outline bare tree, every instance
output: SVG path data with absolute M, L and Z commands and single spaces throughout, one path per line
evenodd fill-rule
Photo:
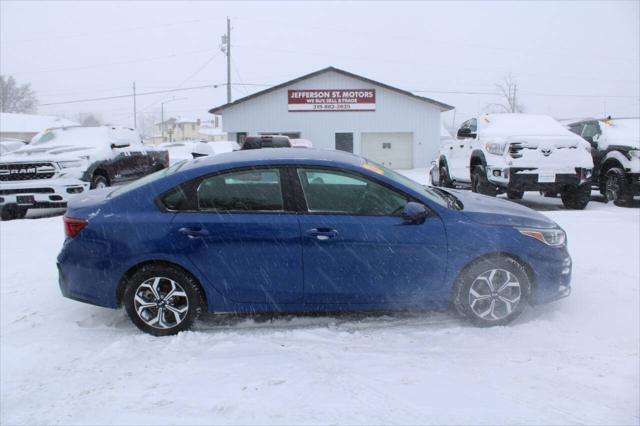
M 78 114 L 78 121 L 84 126 L 98 126 L 102 124 L 102 120 L 99 115 L 97 115 L 93 113 L 82 113 Z
M 502 99 L 502 102 L 489 104 L 485 107 L 486 110 L 494 112 L 521 113 L 524 111 L 523 105 L 519 103 L 519 99 L 517 94 L 518 88 L 517 80 L 510 74 L 502 78 L 501 82 L 494 84 Z
M 35 92 L 31 89 L 30 84 L 26 84 L 18 85 L 14 78 L 10 76 L 7 77 L 0 75 L 0 112 L 21 113 L 35 113 L 37 108 L 38 102 Z

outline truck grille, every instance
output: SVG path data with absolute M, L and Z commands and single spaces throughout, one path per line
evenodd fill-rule
M 18 163 L 16 164 L 0 164 L 0 181 L 18 181 L 42 179 L 49 179 L 53 177 L 56 170 L 52 163 Z
M 524 148 L 524 144 L 520 142 L 517 142 L 509 144 L 508 152 L 512 158 L 520 158 L 523 156 L 521 152 Z

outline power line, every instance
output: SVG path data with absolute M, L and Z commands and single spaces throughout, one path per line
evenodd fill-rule
M 121 95 L 95 98 L 81 99 L 66 101 L 41 104 L 38 106 L 47 106 L 68 104 L 89 102 L 109 100 L 126 98 L 133 97 L 133 93 Z M 211 85 L 196 86 L 184 88 L 177 88 L 173 89 L 156 91 L 137 93 L 136 96 L 143 96 L 160 94 L 176 92 L 180 91 L 193 90 L 207 88 L 215 88 L 226 85 L 224 84 L 209 84 Z

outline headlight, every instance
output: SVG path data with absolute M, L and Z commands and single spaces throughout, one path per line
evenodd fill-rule
M 64 161 L 58 162 L 58 164 L 62 169 L 69 168 L 73 168 L 82 167 L 83 165 L 83 161 L 79 160 L 74 160 L 72 161 Z
M 497 155 L 502 155 L 504 152 L 505 148 L 505 144 L 503 143 L 488 143 L 484 146 L 489 153 Z
M 640 150 L 630 150 L 628 151 L 631 158 L 640 158 Z
M 555 247 L 564 245 L 566 241 L 566 236 L 565 232 L 560 229 L 540 229 L 518 228 L 518 231 L 523 235 L 534 238 L 550 246 L 554 246 Z

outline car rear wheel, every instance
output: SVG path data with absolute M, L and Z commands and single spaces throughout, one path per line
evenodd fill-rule
M 152 265 L 141 269 L 129 279 L 123 297 L 125 308 L 132 322 L 142 331 L 157 336 L 172 335 L 189 329 L 201 313 L 204 305 L 204 299 L 199 286 L 193 277 L 177 268 L 161 265 Z
M 529 299 L 531 285 L 527 274 L 523 266 L 514 259 L 507 257 L 482 259 L 473 264 L 462 273 L 456 282 L 454 293 L 454 305 L 457 311 L 461 316 L 477 326 L 487 327 L 507 324 L 513 320 L 522 313 Z
M 566 208 L 571 209 L 581 210 L 585 208 L 588 204 L 590 200 L 591 196 L 591 185 L 588 183 L 576 187 L 572 187 L 564 190 L 561 194 L 561 199 L 563 204 Z
M 619 206 L 624 206 L 629 204 L 632 200 L 632 195 L 628 187 L 624 173 L 620 168 L 613 168 L 607 171 L 605 182 L 605 195 L 608 201 L 612 201 Z

